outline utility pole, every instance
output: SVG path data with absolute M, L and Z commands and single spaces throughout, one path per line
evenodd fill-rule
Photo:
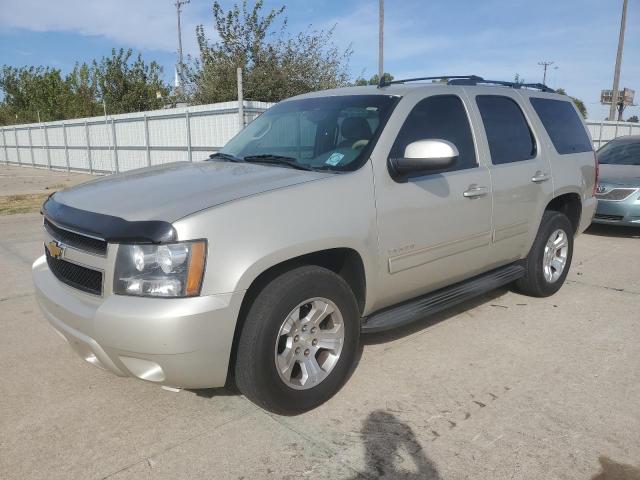
M 554 62 L 552 61 L 541 61 L 543 62 L 538 62 L 538 65 L 542 66 L 544 71 L 543 76 L 543 85 L 546 85 L 546 81 L 547 71 L 550 66 L 554 64 Z
M 190 0 L 176 0 L 175 4 L 177 12 L 177 18 L 178 40 L 178 63 L 177 67 L 178 79 L 180 83 L 180 87 L 182 87 L 184 83 L 184 65 L 182 44 L 181 29 L 181 10 L 183 5 L 190 3 Z
M 619 85 L 621 65 L 624 42 L 626 23 L 628 0 L 623 0 L 623 7 L 620 27 L 619 38 L 616 60 L 614 75 L 611 104 L 609 116 L 610 121 L 616 121 L 616 110 L 618 107 L 618 101 Z
M 243 91 L 243 85 L 242 68 L 238 67 L 237 70 L 237 87 L 238 105 L 239 127 L 239 131 L 243 129 L 245 125 L 244 114 Z
M 384 73 L 384 52 L 383 54 L 384 46 L 384 0 L 379 0 L 379 50 L 378 69 L 379 81 L 381 81 L 383 77 Z

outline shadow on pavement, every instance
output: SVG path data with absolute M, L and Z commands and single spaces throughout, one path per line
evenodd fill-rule
M 361 340 L 353 365 L 349 371 L 344 383 L 347 383 L 357 368 L 362 356 L 363 352 L 365 346 L 384 343 L 399 339 L 437 324 L 462 312 L 492 301 L 506 293 L 509 289 L 503 287 L 490 292 L 434 315 L 429 316 L 405 326 L 395 328 L 386 332 L 363 334 Z M 230 369 L 229 375 L 225 387 L 209 389 L 188 389 L 186 390 L 200 397 L 209 398 L 220 396 L 228 396 L 241 395 L 234 383 L 233 369 Z
M 506 287 L 502 287 L 491 291 L 485 294 L 469 300 L 440 312 L 426 317 L 401 327 L 398 327 L 384 332 L 363 334 L 361 338 L 361 344 L 366 345 L 371 345 L 384 343 L 399 339 L 435 325 L 463 312 L 467 311 L 479 306 L 493 301 L 510 290 Z
M 509 288 L 503 287 L 457 305 L 437 314 L 431 315 L 402 327 L 398 327 L 385 332 L 364 334 L 361 337 L 361 341 L 352 366 L 349 371 L 344 383 L 347 383 L 353 374 L 357 370 L 365 345 L 372 345 L 384 343 L 399 339 L 437 324 L 465 311 L 472 309 L 483 304 L 491 302 L 508 292 Z M 228 396 L 241 395 L 236 386 L 232 369 L 231 367 L 225 387 L 209 389 L 186 389 L 200 397 L 211 398 L 219 396 Z
M 370 478 L 437 480 L 441 478 L 435 465 L 427 456 L 410 426 L 404 423 L 390 413 L 381 410 L 377 410 L 370 413 L 363 423 L 361 432 L 365 449 L 366 471 L 360 473 Z M 397 465 L 401 463 L 403 458 L 409 457 L 414 464 L 400 470 Z
M 239 396 L 241 393 L 236 386 L 233 371 L 231 368 L 227 380 L 227 381 L 224 387 L 216 388 L 188 389 L 185 390 L 200 397 L 207 398 L 231 396 Z M 356 370 L 363 353 L 363 346 L 361 343 L 356 352 L 353 364 L 349 370 L 345 379 L 344 383 L 347 383 Z M 292 415 L 297 415 L 301 413 L 298 412 Z
M 601 467 L 601 471 L 597 474 L 590 480 L 640 480 L 640 468 L 626 464 L 618 463 L 605 456 L 600 456 L 599 460 Z
M 589 228 L 584 233 L 591 235 L 627 238 L 640 238 L 640 225 L 637 227 L 621 226 L 602 224 L 591 224 Z
M 186 390 L 193 393 L 197 396 L 207 398 L 219 397 L 240 395 L 240 392 L 236 389 L 234 385 L 230 385 L 220 388 L 213 388 L 191 389 Z

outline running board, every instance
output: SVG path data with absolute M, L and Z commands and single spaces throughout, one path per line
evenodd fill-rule
M 367 317 L 363 320 L 361 329 L 362 333 L 374 333 L 384 331 L 403 326 L 463 302 L 510 283 L 522 277 L 525 271 L 523 266 L 516 264 L 512 264 L 507 266 L 491 271 L 434 292 L 382 310 Z

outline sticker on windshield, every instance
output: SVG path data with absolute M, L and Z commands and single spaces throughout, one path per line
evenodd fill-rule
M 335 152 L 326 160 L 325 164 L 332 166 L 337 166 L 341 161 L 344 157 L 344 155 L 340 153 L 336 152 Z

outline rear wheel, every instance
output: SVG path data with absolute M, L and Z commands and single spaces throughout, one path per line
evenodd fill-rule
M 329 270 L 315 266 L 303 266 L 284 273 L 274 279 L 259 292 L 248 312 L 239 340 L 235 368 L 236 383 L 241 392 L 250 400 L 268 410 L 278 413 L 298 413 L 314 408 L 329 399 L 342 385 L 351 370 L 359 344 L 360 317 L 355 298 L 350 288 L 342 278 Z
M 564 283 L 571 264 L 573 249 L 573 228 L 567 216 L 559 212 L 551 211 L 546 211 L 543 216 L 540 228 L 533 245 L 524 263 L 525 267 L 525 275 L 514 284 L 519 291 L 530 296 L 543 297 L 549 296 L 557 292 Z

